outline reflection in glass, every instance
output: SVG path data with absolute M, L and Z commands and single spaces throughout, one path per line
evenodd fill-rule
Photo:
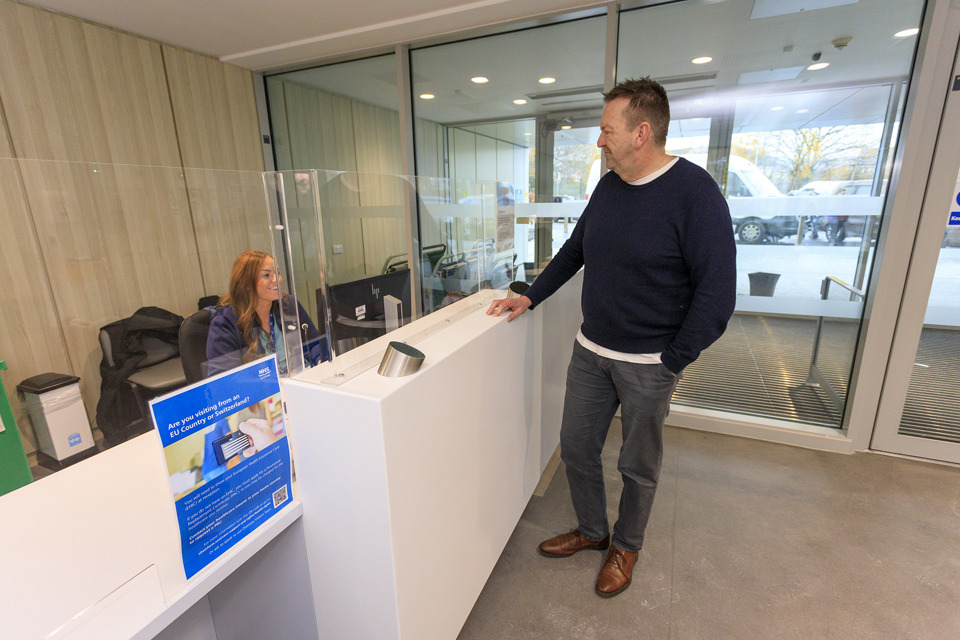
M 595 145 L 600 114 L 606 17 L 601 16 L 411 51 L 413 95 L 431 94 L 433 99 L 414 99 L 416 159 L 421 182 L 436 175 L 438 188 L 420 189 L 419 214 L 423 247 L 446 244 L 454 262 L 445 268 L 470 270 L 472 262 L 487 260 L 484 277 L 492 287 L 503 288 L 514 278 L 533 279 L 572 231 L 589 194 L 591 171 L 600 155 Z M 486 213 L 495 208 L 503 216 L 509 207 L 515 218 L 513 247 L 508 250 L 498 238 L 495 244 L 491 227 L 476 234 L 469 226 L 478 216 L 489 224 L 498 217 Z M 425 281 L 425 311 L 441 306 L 446 295 L 433 278 Z M 456 239 L 462 235 L 483 240 L 477 247 L 466 246 Z M 477 214 L 447 209 L 452 205 L 480 206 Z M 480 74 L 490 81 L 479 85 L 469 80 Z M 476 189 L 479 184 L 495 184 L 495 190 Z M 546 76 L 556 80 L 548 85 L 538 81 Z
M 668 152 L 688 158 L 712 174 L 727 197 L 738 248 L 738 304 L 725 336 L 688 368 L 674 399 L 681 404 L 837 427 L 841 425 L 864 304 L 860 291 L 867 289 L 905 93 L 915 42 L 892 38 L 905 25 L 918 25 L 922 1 L 858 3 L 781 15 L 775 19 L 751 19 L 753 0 L 730 0 L 724 3 L 691 1 L 638 9 L 621 13 L 617 79 L 650 75 L 662 83 L 670 96 L 673 121 L 668 139 Z M 787 27 L 795 33 L 811 33 L 832 24 L 870 23 L 878 37 L 853 39 L 861 48 L 826 49 L 817 56 L 832 64 L 818 71 L 809 67 L 811 52 L 784 45 L 780 36 Z M 839 283 L 826 292 L 821 288 L 828 277 Z M 675 50 L 680 39 L 689 44 L 684 52 Z M 693 58 L 712 57 L 711 61 L 694 65 Z
M 960 175 L 958 179 L 948 210 L 946 226 L 926 311 L 921 335 L 898 434 L 960 443 L 960 403 L 957 392 L 957 364 L 960 360 L 960 266 Z
M 118 444 L 152 429 L 147 403 L 151 398 L 189 384 L 187 358 L 205 359 L 206 328 L 197 336 L 200 344 L 192 348 L 181 337 L 182 322 L 215 303 L 225 291 L 234 257 L 246 249 L 271 250 L 261 172 L 225 171 L 132 165 L 31 160 L 1 160 L 0 184 L 18 186 L 5 201 L 5 213 L 15 229 L 36 229 L 36 233 L 17 233 L 4 240 L 4 254 L 11 273 L 22 272 L 4 291 L 4 308 L 11 310 L 5 335 L 20 337 L 5 344 L 8 388 L 39 374 L 69 372 L 78 376 L 83 405 L 99 450 Z M 11 402 L 27 453 L 33 455 L 41 446 L 20 400 L 13 394 Z M 109 334 L 133 317 L 147 318 L 148 326 L 129 321 L 125 331 Z M 38 477 L 50 469 L 37 467 Z
M 338 356 L 415 320 L 417 302 L 427 314 L 482 289 L 506 287 L 513 277 L 513 215 L 509 189 L 498 183 L 456 183 L 434 177 L 415 181 L 402 176 L 329 171 L 287 171 L 267 174 L 267 199 L 282 204 L 275 213 L 274 244 L 279 255 L 285 256 L 283 280 L 317 324 L 330 342 L 332 356 Z M 406 209 L 403 198 L 416 185 L 423 208 L 442 223 L 436 228 L 436 242 L 421 247 L 421 258 L 412 264 L 421 281 L 421 292 L 414 291 L 411 264 L 406 248 Z M 460 203 L 446 202 L 437 194 L 460 193 Z

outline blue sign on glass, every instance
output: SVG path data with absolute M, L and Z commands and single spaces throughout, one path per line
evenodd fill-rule
M 150 402 L 151 412 L 162 442 L 170 489 L 178 519 L 184 568 L 189 579 L 289 504 L 292 497 L 290 453 L 284 423 L 276 358 L 271 355 Z

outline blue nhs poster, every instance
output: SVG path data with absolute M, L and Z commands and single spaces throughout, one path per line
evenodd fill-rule
M 162 442 L 170 489 L 179 523 L 183 563 L 187 578 L 192 577 L 290 503 L 292 496 L 290 453 L 284 423 L 276 357 L 271 355 L 151 401 L 150 408 Z

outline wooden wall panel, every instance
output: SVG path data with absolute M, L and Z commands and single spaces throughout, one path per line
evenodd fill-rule
M 360 203 L 360 193 L 356 173 L 356 158 L 351 100 L 293 83 L 283 83 L 283 100 L 272 102 L 274 112 L 282 105 L 284 126 L 290 134 L 286 139 L 287 150 L 278 155 L 279 168 L 295 170 L 284 172 L 288 206 L 300 222 L 291 230 L 291 242 L 306 252 L 315 246 L 317 232 L 312 200 L 313 191 L 310 187 L 309 169 L 317 169 L 317 185 L 325 245 L 324 254 L 329 262 L 326 267 L 330 285 L 351 280 L 364 274 L 363 241 L 360 221 L 348 218 Z M 319 255 L 316 261 L 304 262 L 302 270 L 295 272 L 298 288 L 309 289 L 319 281 Z M 290 196 L 291 182 L 297 186 L 295 199 Z M 333 254 L 334 244 L 343 247 L 342 253 Z
M 294 168 L 291 152 L 290 137 L 287 119 L 286 99 L 284 93 L 285 83 L 275 77 L 266 78 L 268 104 L 272 139 L 276 168 L 282 171 Z
M 459 129 L 453 129 L 453 155 L 456 159 L 456 172 L 450 175 L 454 182 L 452 189 L 457 201 L 464 197 L 474 195 L 477 172 L 476 135 Z
M 353 125 L 355 137 L 358 179 L 361 187 L 361 206 L 399 205 L 403 203 L 406 184 L 400 177 L 401 172 L 401 159 L 399 146 L 400 134 L 398 112 L 358 102 L 353 102 Z
M 288 214 L 288 220 L 291 230 L 290 235 L 291 251 L 294 262 L 294 283 L 292 288 L 295 292 L 298 299 L 316 323 L 317 318 L 316 290 L 320 288 L 320 275 L 319 247 L 316 238 L 316 223 L 311 214 L 300 210 L 291 210 Z
M 0 230 L 0 261 L 6 275 L 5 287 L 0 288 L 0 359 L 5 360 L 9 369 L 5 374 L 5 382 L 27 452 L 37 449 L 36 439 L 17 397 L 15 388 L 22 380 L 42 372 L 75 373 L 62 338 L 58 314 L 45 274 L 45 268 L 24 195 L 17 160 L 3 158 L 0 162 Z
M 2 116 L 2 94 L 0 94 L 0 158 L 10 158 L 14 157 L 13 149 L 10 143 L 9 135 L 6 128 L 5 122 Z
M 380 274 L 384 263 L 388 257 L 407 252 L 406 233 L 406 226 L 402 215 L 394 216 L 372 217 L 362 217 L 364 257 L 365 271 L 367 275 L 375 275 Z
M 230 271 L 237 254 L 252 249 L 270 252 L 270 219 L 266 204 L 262 172 L 229 171 L 189 168 L 182 171 L 186 185 L 193 225 L 192 230 L 200 264 L 197 283 L 204 295 L 224 295 L 228 287 Z
M 435 215 L 434 211 L 428 203 L 426 206 L 422 206 L 419 212 L 420 218 L 420 222 L 421 242 L 422 246 L 427 246 L 446 242 L 441 220 Z
M 202 289 L 206 295 L 223 295 L 227 289 L 230 270 L 237 254 L 250 249 L 269 251 L 269 220 L 265 202 L 262 175 L 264 168 L 252 75 L 249 71 L 197 54 L 163 44 L 163 54 L 177 129 L 197 249 L 202 270 Z
M 328 285 L 352 281 L 367 275 L 365 258 L 363 249 L 364 243 L 362 223 L 360 217 L 339 215 L 335 212 L 330 216 L 324 218 L 324 229 L 325 254 L 330 262 L 327 267 Z M 343 252 L 339 254 L 333 254 L 333 244 L 340 244 L 343 248 Z
M 196 309 L 196 301 L 203 292 L 196 250 L 181 169 L 152 167 L 91 165 L 80 163 L 55 163 L 38 161 L 22 163 L 25 189 L 39 239 L 74 373 L 83 379 L 87 398 L 98 397 L 100 350 L 97 332 L 102 325 L 130 315 L 141 306 L 159 306 L 184 316 Z M 95 404 L 87 409 L 92 415 Z
M 87 412 L 92 416 L 99 396 L 99 327 L 145 306 L 160 306 L 185 316 L 195 310 L 200 295 L 224 292 L 230 266 L 237 252 L 252 247 L 269 249 L 269 231 L 262 179 L 263 161 L 252 79 L 250 72 L 127 34 L 21 4 L 0 0 L 0 103 L 5 128 L 0 126 L 0 158 L 17 158 L 0 162 L 0 262 L 10 276 L 0 317 L 3 340 L 1 357 L 8 361 L 11 388 L 25 378 L 48 370 L 79 375 Z M 18 414 L 21 431 L 27 422 Z M 28 452 L 35 446 L 28 437 Z
M 284 90 L 287 126 L 291 134 L 289 143 L 292 166 L 280 168 L 301 170 L 316 169 L 325 171 L 352 172 L 357 171 L 357 164 L 351 100 L 292 83 L 284 83 Z M 348 204 L 344 201 L 338 204 Z
M 163 44 L 162 50 L 169 86 L 170 100 L 173 106 L 183 166 L 187 168 L 197 168 L 262 172 L 264 168 L 252 73 L 247 70 L 220 62 L 212 58 Z
M 443 127 L 437 123 L 421 119 L 415 119 L 416 163 L 416 173 L 419 178 L 438 177 L 446 177 L 446 170 L 444 161 L 443 138 Z
M 23 5 L 1 2 L 0 7 L 0 93 L 12 154 L 17 156 L 28 224 L 22 228 L 36 229 L 38 253 L 45 263 L 31 273 L 35 289 L 50 292 L 56 311 L 57 331 L 41 323 L 25 326 L 27 344 L 46 342 L 61 353 L 51 363 L 34 360 L 22 377 L 52 370 L 81 376 L 85 406 L 92 417 L 99 394 L 98 327 L 128 314 L 147 303 L 181 312 L 195 287 L 182 279 L 185 272 L 198 282 L 196 250 L 185 202 L 185 187 L 179 169 L 165 169 L 166 175 L 133 167 L 179 166 L 179 153 L 159 44 Z M 173 267 L 158 269 L 158 255 L 170 260 Z M 10 271 L 12 256 L 2 258 Z M 47 313 L 42 302 L 36 312 Z
M 2 2 L 0 6 L 0 91 L 15 154 L 22 158 L 171 166 L 180 164 L 159 44 L 22 5 Z

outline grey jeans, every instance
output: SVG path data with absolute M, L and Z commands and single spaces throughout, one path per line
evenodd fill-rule
M 568 371 L 560 438 L 561 452 L 580 531 L 587 539 L 599 541 L 609 533 L 601 453 L 612 420 L 620 406 L 623 436 L 617 467 L 623 480 L 618 519 L 614 527 L 612 543 L 622 549 L 637 552 L 642 545 L 655 494 L 662 461 L 662 433 L 671 398 L 679 379 L 662 364 L 635 364 L 601 357 L 576 342 Z

